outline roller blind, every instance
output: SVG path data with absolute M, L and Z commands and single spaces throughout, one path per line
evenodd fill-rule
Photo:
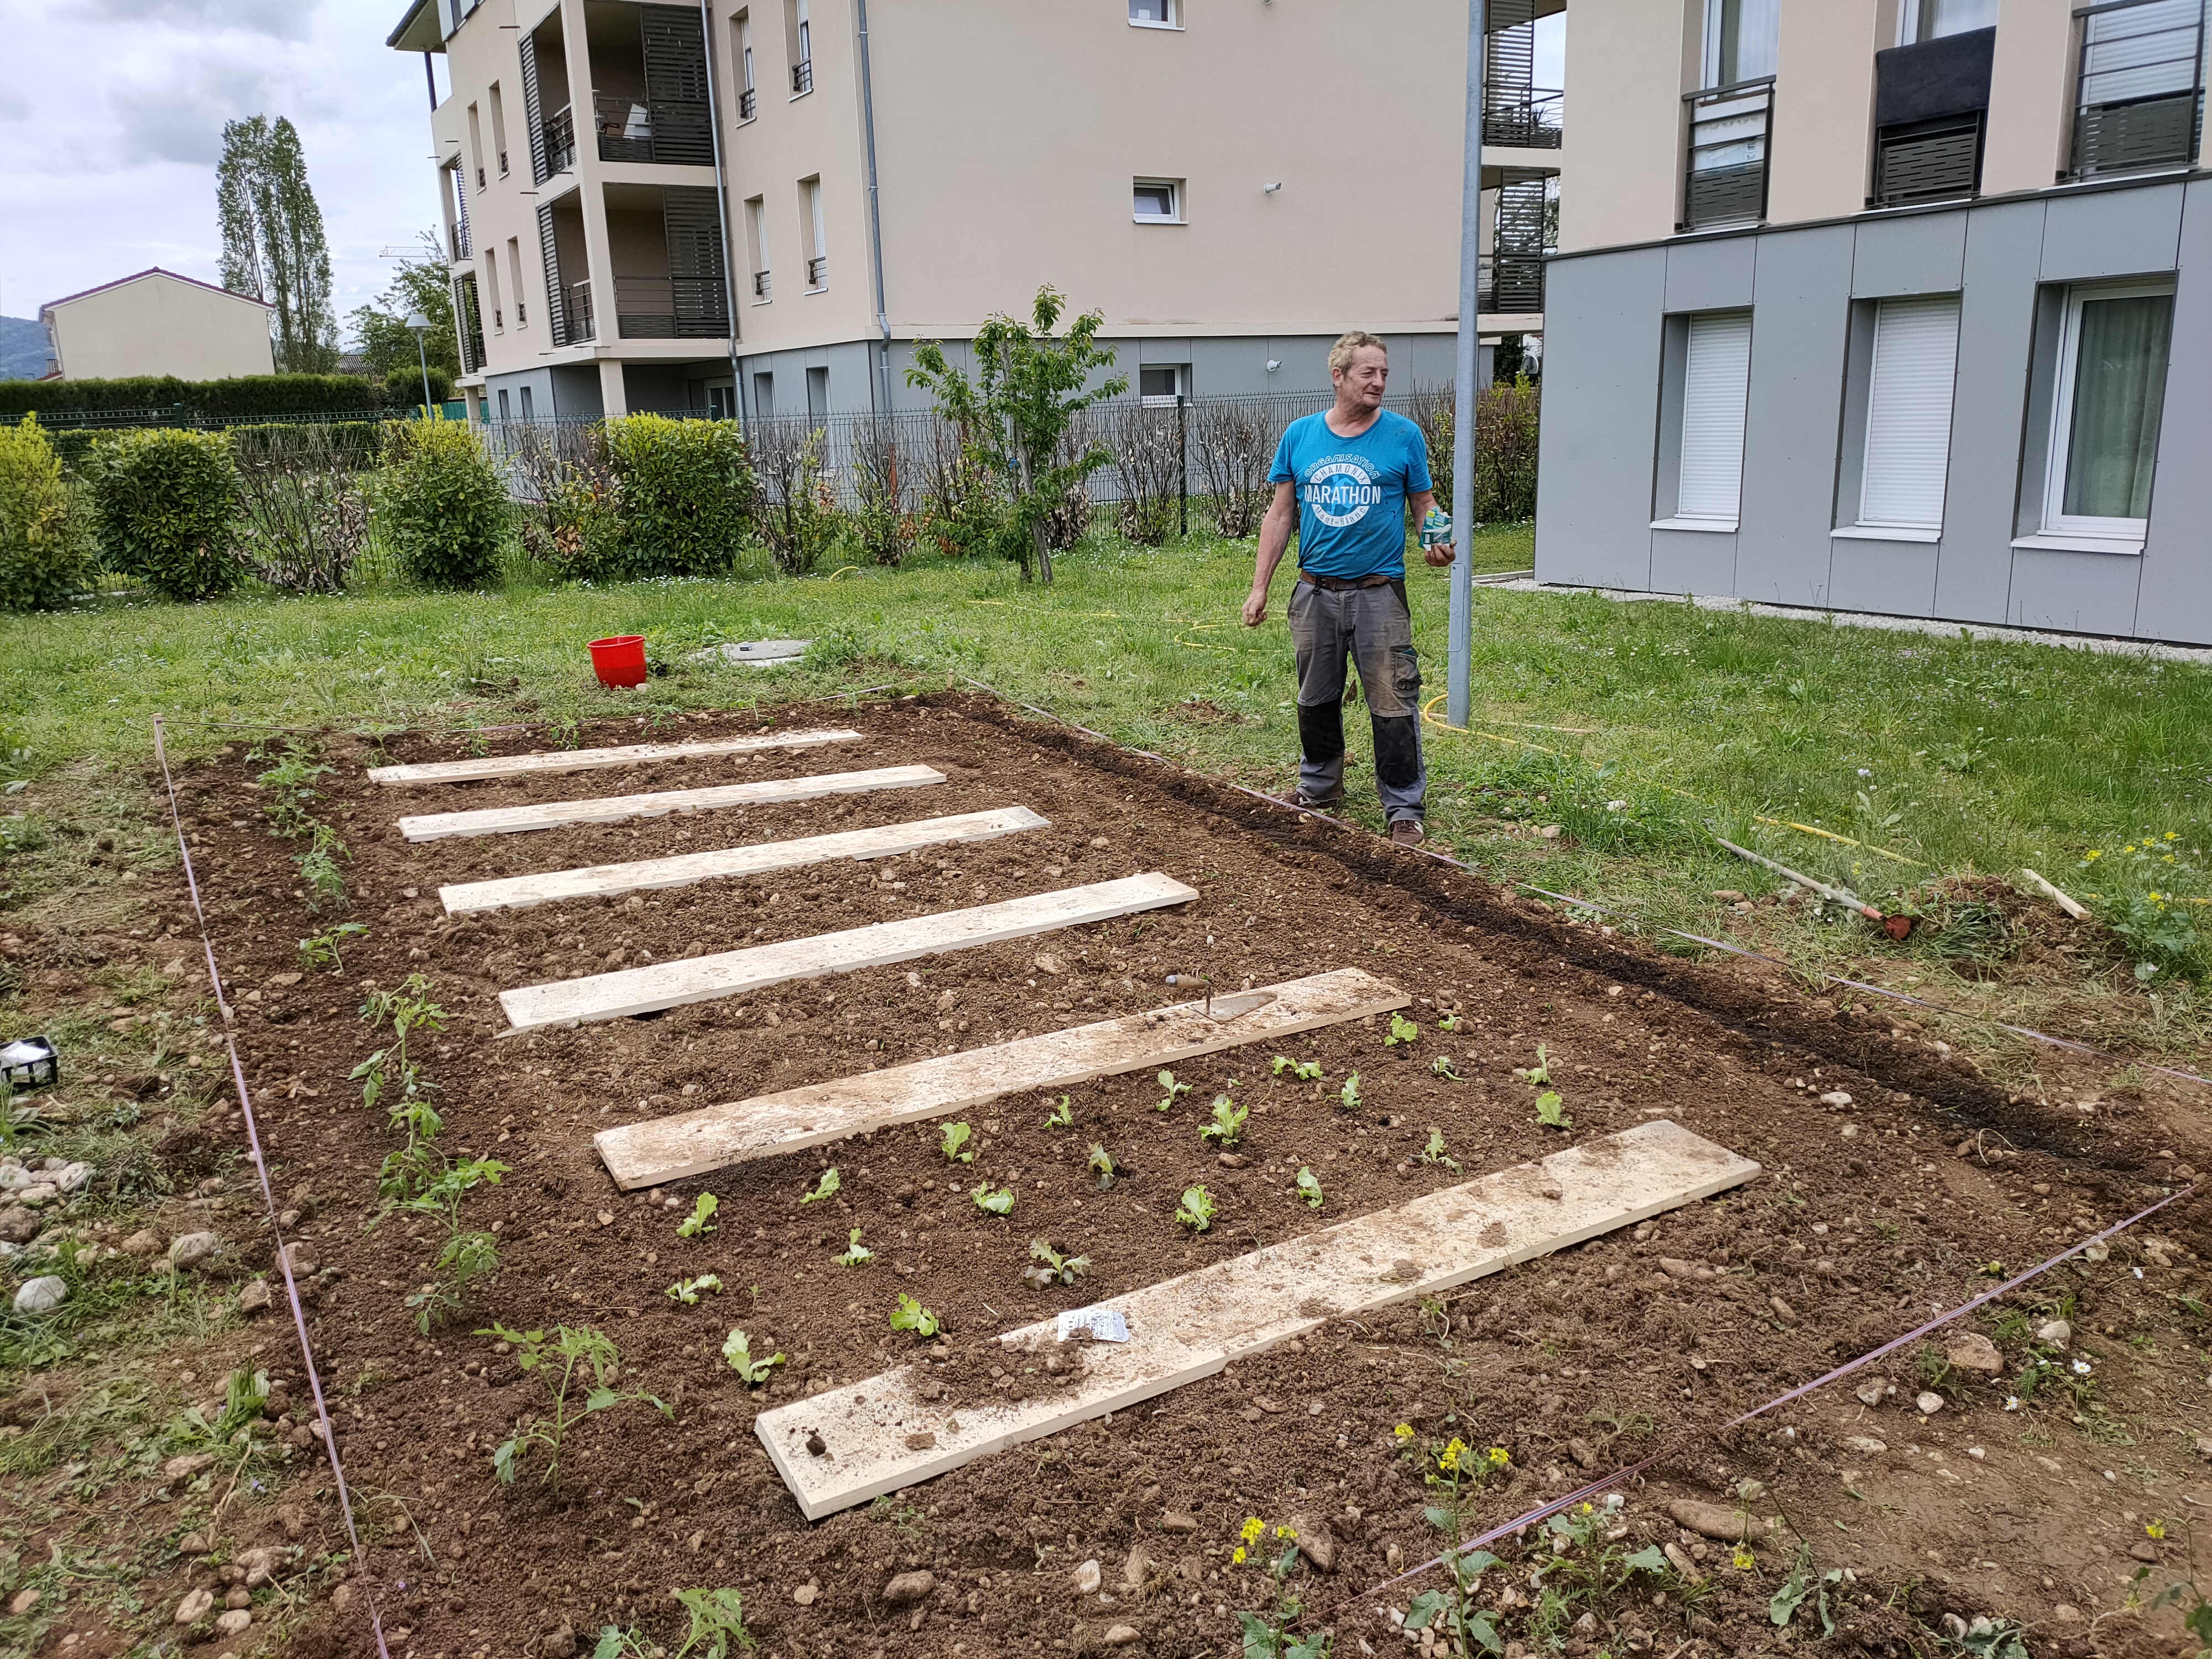
M 1878 307 L 1870 377 L 1859 523 L 1869 526 L 1941 529 L 1943 515 L 1960 313 L 1957 295 L 1883 300 Z
M 1750 313 L 1699 314 L 1690 320 L 1684 379 L 1678 517 L 1733 521 L 1739 516 L 1752 321 Z

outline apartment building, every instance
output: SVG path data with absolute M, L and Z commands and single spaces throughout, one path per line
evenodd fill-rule
M 1449 381 L 1456 328 L 1468 14 L 1465 0 L 1394 0 L 1386 27 L 1364 0 L 416 0 L 387 44 L 447 60 L 447 94 L 431 72 L 432 122 L 471 411 L 490 421 L 656 410 L 763 416 L 916 407 L 903 375 L 918 340 L 965 341 L 993 312 L 1025 314 L 1040 284 L 1103 312 L 1121 370 L 1147 396 L 1327 391 L 1326 349 L 1343 328 L 1364 325 L 1391 339 L 1396 385 Z M 1493 0 L 1484 227 L 1486 335 L 1540 331 L 1544 252 L 1562 155 L 1559 92 L 1534 87 L 1533 27 L 1565 0 Z
M 1545 580 L 2191 642 L 2212 641 L 2212 473 L 2203 459 L 2212 422 L 2212 179 L 2202 171 L 2206 0 L 1575 0 L 1565 56 L 1578 112 L 1565 148 L 1577 187 L 1564 200 L 1559 254 L 1547 264 L 1547 387 L 1535 566 Z

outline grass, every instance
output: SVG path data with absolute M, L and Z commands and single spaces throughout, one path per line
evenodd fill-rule
M 280 726 L 475 727 L 818 697 L 876 684 L 946 687 L 969 676 L 1117 738 L 1257 787 L 1289 784 L 1297 743 L 1281 576 L 1267 623 L 1248 631 L 1236 616 L 1249 578 L 1250 545 L 1202 538 L 1151 550 L 1101 536 L 1062 562 L 1052 589 L 1022 586 L 1012 566 L 920 559 L 901 571 L 850 566 L 805 580 L 690 580 L 560 589 L 522 575 L 492 596 L 424 595 L 387 585 L 341 599 L 244 598 L 187 607 L 106 595 L 70 613 L 0 620 L 0 750 L 24 787 L 0 834 L 68 843 L 86 792 L 147 764 L 151 716 L 167 714 L 172 750 L 191 753 Z M 1907 635 L 1586 596 L 1477 589 L 1472 659 L 1477 735 L 1427 726 L 1431 835 L 1488 870 L 1602 900 L 1661 923 L 1711 933 L 1753 924 L 1714 902 L 1713 888 L 1771 892 L 1777 880 L 1718 850 L 1704 826 L 1881 903 L 1936 876 L 2035 869 L 2078 886 L 2083 853 L 2155 832 L 2202 848 L 2212 767 L 2201 734 L 2212 722 L 2212 673 L 2203 667 L 2021 644 Z M 1807 966 L 1865 961 L 1878 947 L 1836 914 L 1783 924 L 1759 912 L 1755 936 Z M 632 694 L 604 691 L 588 674 L 584 641 L 635 631 L 673 672 Z M 1430 696 L 1444 688 L 1447 579 L 1417 567 L 1410 587 Z M 2125 1022 L 2160 1051 L 2199 1040 L 2195 993 L 2169 980 L 2152 1012 L 2130 1000 Z M 720 641 L 776 635 L 816 641 L 805 664 L 775 672 L 689 660 L 689 653 Z M 1478 570 L 1526 568 L 1533 535 L 1524 525 L 1477 534 Z M 1351 710 L 1352 816 L 1377 824 L 1364 720 Z M 2063 988 L 2093 1025 L 2131 993 L 2088 972 Z M 1924 990 L 1951 976 L 1947 957 L 1917 945 L 1881 948 Z M 32 860 L 4 901 L 19 906 L 56 878 Z M 1893 859 L 1759 819 L 1808 823 L 1882 848 Z M 158 825 L 140 824 L 142 855 L 159 859 Z M 1986 950 L 1965 978 L 1988 980 Z

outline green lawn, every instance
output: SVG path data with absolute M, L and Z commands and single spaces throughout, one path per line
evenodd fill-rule
M 1733 915 L 1708 896 L 1714 887 L 1771 891 L 1776 882 L 1716 849 L 1702 824 L 1879 902 L 1934 876 L 2036 868 L 2068 887 L 2097 890 L 2083 853 L 2172 833 L 2165 892 L 2212 895 L 2192 870 L 2212 784 L 2212 674 L 2201 666 L 1705 611 L 1686 605 L 1477 589 L 1473 666 L 1478 735 L 1429 727 L 1432 834 L 1478 863 L 1706 933 L 1736 924 L 1803 963 L 1864 961 L 1870 947 L 1857 923 Z M 1103 538 L 1061 561 L 1054 587 L 1024 586 L 1012 566 L 920 561 L 900 571 L 854 567 L 800 580 L 688 581 L 550 590 L 521 577 L 499 595 L 453 597 L 386 587 L 335 599 L 246 598 L 188 608 L 109 595 L 76 612 L 0 620 L 0 747 L 16 751 L 14 838 L 79 811 L 70 793 L 90 775 L 147 762 L 151 715 L 169 716 L 173 747 L 188 752 L 271 726 L 489 725 L 809 697 L 885 682 L 943 687 L 966 675 L 1135 744 L 1257 787 L 1286 787 L 1296 756 L 1283 577 L 1261 629 L 1237 624 L 1251 545 L 1200 540 L 1152 550 Z M 636 693 L 606 693 L 591 680 L 583 641 L 611 632 L 642 632 L 674 672 Z M 802 636 L 819 642 L 805 665 L 777 672 L 689 662 L 687 653 L 716 640 Z M 1410 584 L 1431 693 L 1444 689 L 1447 578 L 1421 568 Z M 2143 1039 L 2170 1053 L 2196 1042 L 2192 994 L 2169 975 Z M 1479 537 L 1479 569 L 1526 568 L 1532 534 L 1525 526 Z M 1890 850 L 1896 860 L 1757 819 L 1808 823 Z M 1948 974 L 1918 943 L 1895 953 L 1899 972 Z M 2111 976 L 2041 989 L 2112 1004 Z M 1376 823 L 1370 773 L 1354 768 L 1352 815 Z M 47 880 L 19 868 L 9 902 L 22 904 Z M 1976 992 L 2018 1014 L 2038 1003 Z M 1354 710 L 1352 753 L 1369 748 Z

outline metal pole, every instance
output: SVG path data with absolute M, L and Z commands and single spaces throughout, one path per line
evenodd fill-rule
M 425 418 L 430 417 L 432 401 L 427 368 L 427 356 L 424 331 L 417 330 L 418 361 L 421 365 L 424 394 Z
M 1179 392 L 1176 396 L 1178 447 L 1179 538 L 1187 539 L 1188 532 L 1188 472 L 1187 398 Z
M 742 441 L 746 431 L 738 391 L 740 376 L 738 310 L 735 301 L 733 245 L 729 225 L 729 204 L 725 173 L 723 131 L 719 88 L 714 70 L 715 46 L 714 27 L 710 0 L 701 0 L 701 12 L 714 163 L 715 170 L 719 245 L 724 264 L 725 298 L 729 325 L 727 356 L 732 374 L 729 406 Z
M 858 0 L 856 7 L 867 177 L 867 192 L 877 324 L 879 336 L 878 395 L 880 410 L 887 416 L 892 412 L 890 360 L 892 343 L 888 318 L 873 107 L 872 64 L 866 0 Z
M 1452 481 L 1453 536 L 1459 553 L 1451 568 L 1448 647 L 1447 718 L 1451 726 L 1466 726 L 1471 717 L 1472 572 L 1468 534 L 1474 490 L 1474 439 L 1479 389 L 1475 383 L 1479 349 L 1479 305 L 1484 59 L 1486 40 L 1486 0 L 1470 0 L 1458 331 L 1456 343 Z

